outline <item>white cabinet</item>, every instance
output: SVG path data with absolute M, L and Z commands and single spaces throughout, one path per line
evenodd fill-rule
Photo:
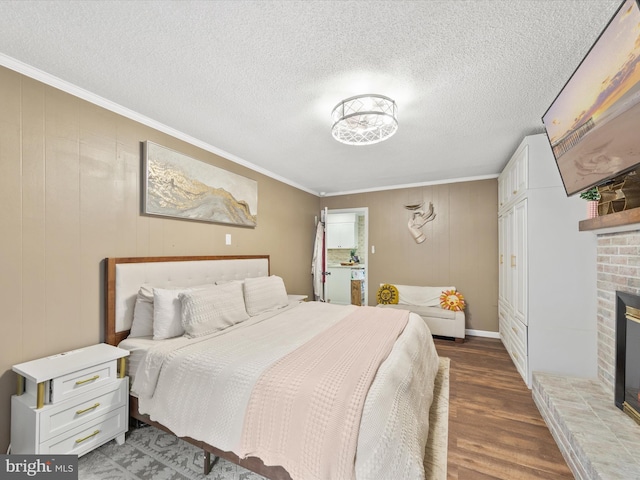
M 92 346 L 16 365 L 12 368 L 18 375 L 18 393 L 12 396 L 11 407 L 11 434 L 12 454 L 69 454 L 82 455 L 114 438 L 121 445 L 128 427 L 128 378 L 118 376 L 118 362 L 130 355 L 128 351 L 105 344 Z M 124 372 L 124 364 L 120 364 L 120 371 Z
M 357 219 L 356 214 L 329 214 L 327 217 L 327 248 L 333 249 L 335 248 L 350 249 L 357 248 Z
M 498 308 L 500 337 L 525 382 L 530 386 L 533 371 L 541 371 L 585 377 L 596 377 L 596 239 L 594 235 L 578 231 L 578 222 L 584 218 L 586 211 L 584 201 L 577 197 L 567 198 L 546 136 L 542 134 L 526 137 L 513 156 L 498 179 L 499 197 L 499 256 L 499 297 Z
M 498 181 L 499 189 L 499 209 L 517 199 L 522 197 L 527 189 L 528 185 L 528 173 L 529 151 L 528 145 L 524 145 L 518 149 L 512 160 L 509 163 L 500 176 Z

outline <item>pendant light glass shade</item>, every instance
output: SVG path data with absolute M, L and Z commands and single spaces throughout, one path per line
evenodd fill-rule
M 332 134 L 335 139 L 342 143 L 354 145 L 368 145 L 378 143 L 391 137 L 398 129 L 397 112 L 397 106 L 394 100 L 384 96 L 375 94 L 368 94 L 351 97 L 340 102 L 332 111 Z

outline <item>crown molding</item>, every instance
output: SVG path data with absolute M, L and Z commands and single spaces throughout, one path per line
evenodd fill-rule
M 53 75 L 36 68 L 0 52 L 0 65 L 43 83 L 120 115 L 181 140 L 273 179 L 310 194 L 320 197 L 328 197 L 381 191 L 473 181 L 497 178 L 498 174 L 418 183 L 377 187 L 373 188 L 329 193 L 324 194 L 310 189 L 277 174 L 249 162 L 239 157 L 134 111 L 91 92 Z
M 0 53 L 0 65 L 84 100 L 152 128 L 167 134 L 257 172 L 271 178 L 308 193 L 319 196 L 318 192 L 309 189 L 281 176 L 249 162 L 239 157 L 152 119 L 73 84 L 4 54 Z
M 499 177 L 499 174 L 490 174 L 488 175 L 470 177 L 464 177 L 451 179 L 405 184 L 372 188 L 370 189 L 364 189 L 348 191 L 319 194 L 323 197 L 328 197 L 366 193 L 382 191 L 428 186 L 458 183 L 491 179 L 495 179 Z

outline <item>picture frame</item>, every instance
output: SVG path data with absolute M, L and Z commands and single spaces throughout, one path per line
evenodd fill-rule
M 253 227 L 257 226 L 257 181 L 228 171 L 150 141 L 144 141 L 142 151 L 142 213 L 146 215 L 182 219 L 195 221 Z

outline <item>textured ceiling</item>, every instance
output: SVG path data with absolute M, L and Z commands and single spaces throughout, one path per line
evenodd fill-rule
M 543 132 L 540 119 L 620 4 L 620 0 L 308 1 L 13 1 L 0 1 L 0 65 L 16 60 L 147 117 L 230 154 L 231 158 L 315 193 L 332 194 L 498 174 L 524 135 Z M 361 93 L 379 93 L 395 99 L 399 110 L 399 132 L 389 140 L 376 145 L 355 147 L 339 144 L 330 135 L 330 111 L 341 99 Z

